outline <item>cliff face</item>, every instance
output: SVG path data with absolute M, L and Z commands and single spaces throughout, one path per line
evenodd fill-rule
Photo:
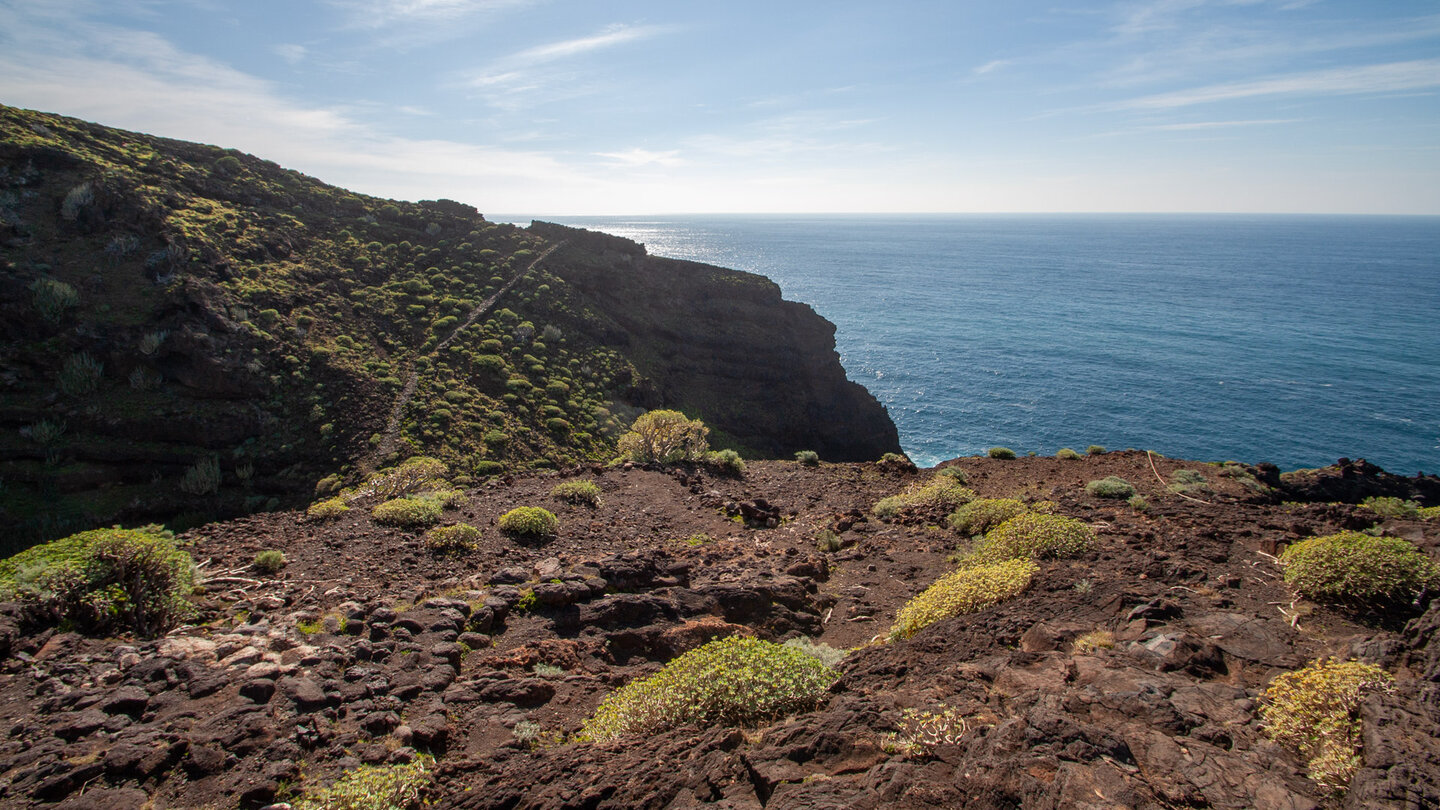
M 862 461 L 900 450 L 897 430 L 882 406 L 865 388 L 847 379 L 835 349 L 835 327 L 807 305 L 783 300 L 778 285 L 761 276 L 698 263 L 647 256 L 642 246 L 623 239 L 538 221 L 529 229 L 553 242 L 564 240 L 568 246 L 557 255 L 552 271 L 581 292 L 606 325 L 602 334 L 628 356 L 651 384 L 642 396 L 646 408 L 665 407 L 688 411 L 757 455 L 784 458 L 799 450 L 813 450 L 829 461 Z

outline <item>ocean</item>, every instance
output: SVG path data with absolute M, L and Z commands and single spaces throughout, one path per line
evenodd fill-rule
M 748 215 L 744 216 L 534 217 L 632 238 L 654 255 L 693 260 L 759 273 L 777 281 L 787 299 L 804 302 L 837 325 L 837 347 L 849 377 L 865 386 L 890 410 L 906 453 L 922 466 L 1000 446 L 1049 456 L 1061 448 L 1151 449 L 1168 456 L 1209 461 L 1273 462 L 1283 469 L 1322 466 L 1342 457 L 1365 458 L 1395 473 L 1440 472 L 1440 217 L 1218 215 Z M 491 219 L 527 225 L 529 216 Z

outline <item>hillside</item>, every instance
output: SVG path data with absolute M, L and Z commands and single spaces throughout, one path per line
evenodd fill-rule
M 756 275 L 647 256 L 640 245 L 553 226 L 524 229 L 487 222 L 475 209 L 452 201 L 400 202 L 357 195 L 237 151 L 132 133 L 48 114 L 0 107 L 0 524 L 7 528 L 3 552 L 93 526 L 158 520 L 175 527 L 306 502 L 416 452 L 442 458 L 467 481 L 502 472 L 610 459 L 616 437 L 643 409 L 678 408 L 712 425 L 712 443 L 756 457 L 784 457 L 807 448 L 830 460 L 866 460 L 900 449 L 895 428 L 874 397 L 843 377 L 829 324 L 804 305 L 784 302 L 775 284 Z
M 413 778 L 420 797 L 442 807 L 489 808 L 1416 808 L 1440 804 L 1440 659 L 1435 648 L 1440 606 L 1404 605 L 1379 613 L 1297 598 L 1274 555 L 1304 539 L 1357 528 L 1435 553 L 1436 519 L 1402 509 L 1391 517 L 1353 502 L 1377 494 L 1436 504 L 1440 480 L 1391 476 L 1362 462 L 1280 475 L 1271 468 L 1176 461 L 1133 451 L 1067 458 L 955 459 L 941 475 L 896 464 L 753 463 L 737 478 L 681 467 L 586 467 L 497 478 L 467 489 L 440 521 L 480 528 L 474 548 L 432 549 L 425 533 L 380 525 L 364 499 L 331 520 L 282 511 L 201 527 L 178 538 L 203 568 L 197 615 L 162 638 L 91 638 L 59 631 L 18 604 L 0 609 L 0 715 L 9 731 L 0 745 L 0 802 L 10 807 L 255 808 L 283 800 L 308 809 L 341 776 Z M 702 728 L 684 723 L 595 743 L 581 737 L 601 700 L 712 639 L 738 636 L 777 640 L 805 636 L 836 665 L 836 680 L 811 706 L 779 719 Z M 876 502 L 958 470 L 976 497 L 1014 497 L 1031 509 L 1077 520 L 1095 532 L 1095 544 L 1070 556 L 1040 559 L 1028 587 L 998 603 L 886 641 L 901 606 L 956 566 L 951 556 L 974 545 L 936 506 L 919 503 L 882 518 Z M 1277 677 L 1330 655 L 1381 666 L 1394 683 L 1369 693 L 1358 710 L 1362 757 L 1346 791 L 1331 792 L 1306 775 L 1305 759 L 1264 730 L 1261 699 Z M 554 536 L 526 539 L 496 529 L 501 515 L 518 506 L 547 506 L 560 518 Z M 1146 503 L 1095 496 L 1086 484 L 1112 475 L 1131 482 Z M 558 483 L 593 482 L 599 503 L 570 503 L 553 495 Z M 254 563 L 261 551 L 282 551 L 288 563 L 272 572 Z

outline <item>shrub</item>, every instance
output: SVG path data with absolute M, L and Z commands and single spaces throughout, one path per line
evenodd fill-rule
M 1171 476 L 1174 482 L 1187 485 L 1205 484 L 1208 480 L 1203 474 L 1196 470 L 1190 469 L 1181 469 L 1173 472 Z
M 422 456 L 415 456 L 404 461 L 394 468 L 381 471 L 370 477 L 361 488 L 361 495 L 373 495 L 387 499 L 444 485 L 448 469 L 444 462 L 434 458 Z
M 1009 460 L 1017 458 L 1015 452 L 1009 448 L 1001 447 L 992 447 L 987 451 L 990 458 L 995 459 Z
M 1148 501 L 1144 496 L 1136 494 L 1128 499 L 1127 503 L 1130 507 L 1138 512 L 1145 512 L 1149 510 L 1150 506 Z
M 282 551 L 270 549 L 257 553 L 253 563 L 254 569 L 267 574 L 274 574 L 283 568 L 288 563 Z
M 882 735 L 881 748 L 888 753 L 910 756 L 927 756 L 933 754 L 936 748 L 946 745 L 957 745 L 971 729 L 977 727 L 959 709 L 942 704 L 934 711 L 909 708 L 902 710 L 900 731 Z
M 923 483 L 912 484 L 899 494 L 882 499 L 872 507 L 872 513 L 881 518 L 893 517 L 906 509 L 935 508 L 950 510 L 967 503 L 974 499 L 976 495 L 974 491 L 963 486 L 959 480 L 952 476 L 938 475 Z
M 812 450 L 798 451 L 794 454 L 796 461 L 803 466 L 814 467 L 820 465 L 820 458 L 817 452 Z
M 188 597 L 193 589 L 193 566 L 189 554 L 176 548 L 168 534 L 115 528 L 87 531 L 29 549 L 0 562 L 0 598 L 19 597 L 37 604 L 80 631 L 102 634 L 125 629 L 150 638 L 170 630 L 191 612 Z
M 708 429 L 700 420 L 690 420 L 681 413 L 673 410 L 655 410 L 643 414 L 634 421 L 629 432 L 621 437 L 617 446 L 621 456 L 633 461 L 643 463 L 655 462 L 664 463 L 699 460 L 708 449 Z
M 412 810 L 421 806 L 421 796 L 432 780 L 429 767 L 431 759 L 422 755 L 408 764 L 384 765 L 362 765 L 347 771 L 329 787 L 311 792 L 294 804 L 295 810 Z
M 214 455 L 198 459 L 184 474 L 179 485 L 181 491 L 192 495 L 201 496 L 218 492 L 221 481 L 221 474 L 218 460 Z
M 1081 635 L 1075 639 L 1072 645 L 1072 652 L 1076 654 L 1091 654 L 1101 649 L 1110 649 L 1114 648 L 1116 641 L 1113 633 L 1107 630 L 1096 630 Z
M 103 364 L 84 351 L 69 356 L 62 365 L 59 376 L 60 391 L 70 396 L 84 396 L 97 391 L 103 375 Z
M 1287 548 L 1280 556 L 1285 580 L 1303 597 L 1319 602 L 1335 603 L 1355 607 L 1390 607 L 1410 602 L 1421 590 L 1440 586 L 1440 567 L 1423 552 L 1407 541 L 1399 538 L 1375 537 L 1355 531 L 1345 531 L 1337 534 L 1309 538 Z
M 496 475 L 504 472 L 506 466 L 502 462 L 487 460 L 475 462 L 473 470 L 475 475 L 485 477 Z
M 513 536 L 535 538 L 554 536 L 558 530 L 559 523 L 557 517 L 547 510 L 537 507 L 518 507 L 505 513 L 499 520 L 499 526 L 502 531 Z
M 884 453 L 877 464 L 882 470 L 897 472 L 915 472 L 917 469 L 915 464 L 903 454 L 891 453 Z
M 551 490 L 551 497 L 577 505 L 586 505 L 598 508 L 601 504 L 601 490 L 593 481 L 585 480 L 577 480 L 560 483 Z
M 815 540 L 818 551 L 833 553 L 843 549 L 843 542 L 840 536 L 832 530 L 828 529 L 824 529 L 817 533 Z
M 1086 450 L 1087 455 L 1091 455 L 1092 456 L 1104 454 L 1106 450 L 1105 446 L 1095 445 L 1089 445 Z
M 922 629 L 937 621 L 982 610 L 1023 592 L 1028 586 L 1038 566 L 1028 559 L 1011 559 L 990 564 L 958 569 L 943 576 L 901 608 L 889 633 L 892 640 L 909 638 Z
M 719 451 L 706 453 L 704 457 L 704 464 L 708 467 L 720 474 L 738 477 L 743 475 L 746 469 L 745 462 L 735 450 L 726 449 Z
M 319 521 L 337 518 L 351 509 L 343 497 L 333 497 L 313 504 L 306 510 L 307 517 Z
M 950 527 L 965 535 L 969 536 L 983 533 L 1018 515 L 1026 513 L 1030 509 L 1021 500 L 1007 498 L 979 498 L 962 506 L 951 514 L 948 519 Z
M 90 183 L 86 182 L 71 188 L 63 200 L 60 211 L 62 218 L 68 221 L 75 221 L 83 210 L 94 202 L 94 192 Z
M 33 294 L 32 303 L 36 310 L 44 319 L 52 324 L 56 324 L 61 321 L 66 311 L 78 305 L 80 296 L 73 286 L 47 276 L 39 279 L 32 283 L 29 288 Z
M 797 650 L 815 658 L 828 668 L 834 669 L 848 654 L 847 650 L 837 649 L 827 644 L 815 641 L 809 637 L 799 636 L 785 641 L 783 646 Z
M 1081 458 L 1080 454 L 1070 448 L 1066 447 L 1059 450 L 1056 454 L 1056 458 L 1063 460 L 1076 460 Z
M 1265 694 L 1260 711 L 1262 726 L 1273 741 L 1297 749 L 1305 759 L 1310 777 L 1329 791 L 1341 791 L 1347 786 L 1360 764 L 1362 730 L 1359 710 L 1365 696 L 1374 691 L 1387 689 L 1393 679 L 1387 672 L 1373 665 L 1355 661 L 1343 662 L 1333 659 L 1315 661 L 1306 668 L 1277 676 Z
M 1417 510 L 1417 517 L 1422 520 L 1430 520 L 1440 518 L 1440 506 L 1433 506 L 1429 507 L 1422 507 Z
M 460 523 L 454 525 L 437 527 L 430 530 L 427 534 L 425 539 L 427 547 L 439 551 L 448 551 L 471 550 L 477 547 L 481 532 L 477 527 L 469 524 Z
M 1013 559 L 1069 558 L 1090 550 L 1098 540 L 1094 530 L 1080 521 L 1062 516 L 1027 513 L 1011 518 L 990 531 L 970 558 L 972 562 L 982 563 Z
M 938 476 L 945 476 L 950 478 L 961 484 L 968 484 L 968 475 L 963 468 L 956 466 L 951 466 L 940 470 L 935 474 Z
M 1419 519 L 1421 510 L 1417 502 L 1394 497 L 1371 496 L 1364 499 L 1361 505 L 1383 518 L 1410 519 Z
M 404 528 L 416 528 L 433 525 L 440 520 L 443 507 L 442 502 L 437 499 L 428 497 L 402 497 L 386 501 L 374 507 L 371 515 L 377 523 Z
M 704 727 L 720 725 L 753 725 L 817 707 L 838 674 L 802 650 L 752 638 L 730 637 L 703 645 L 674 659 L 656 675 L 629 683 L 606 698 L 583 726 L 582 736 L 597 742 L 610 742 L 624 736 L 657 733 L 686 723 Z
M 1086 486 L 1087 493 L 1094 497 L 1118 499 L 1127 499 L 1136 494 L 1134 486 L 1124 479 L 1112 475 L 1101 479 L 1090 481 Z

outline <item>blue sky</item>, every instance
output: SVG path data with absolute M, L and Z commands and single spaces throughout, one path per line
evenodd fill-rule
M 1138 0 L 1122 2 L 671 2 L 542 0 L 0 0 L 0 101 L 167 136 L 236 147 L 357 191 L 404 199 L 450 197 L 489 211 L 562 215 L 729 212 L 1222 211 L 1440 214 L 1440 4 L 1433 2 L 1327 2 L 1323 0 Z

